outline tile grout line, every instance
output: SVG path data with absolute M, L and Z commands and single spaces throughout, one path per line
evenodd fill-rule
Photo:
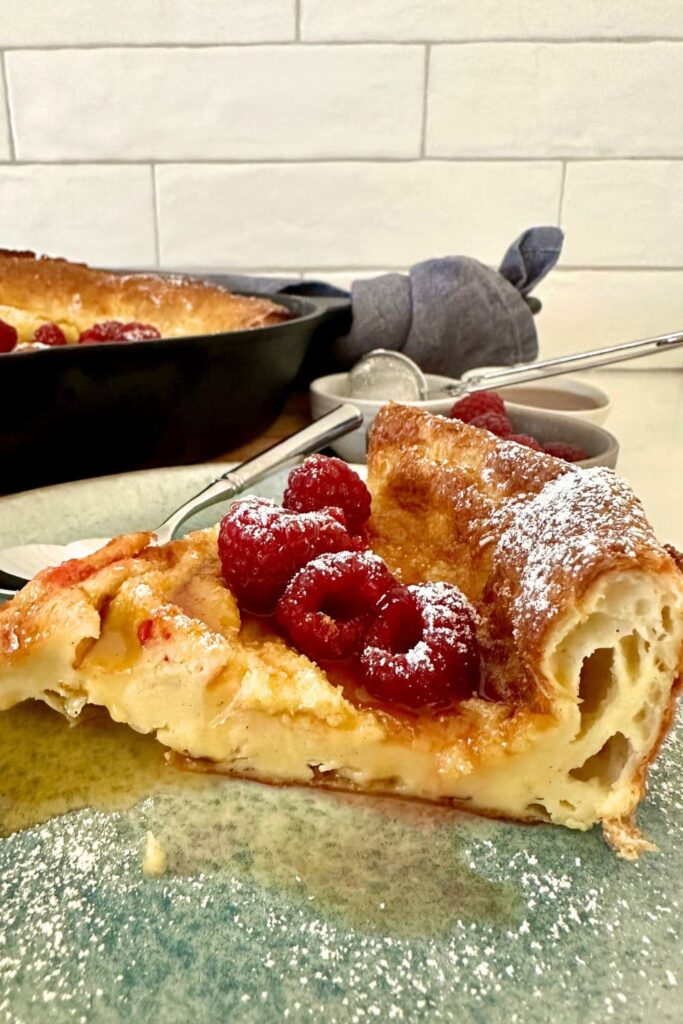
M 301 42 L 301 0 L 294 0 L 295 29 L 294 42 Z
M 683 35 L 670 35 L 621 38 L 597 37 L 580 37 L 562 38 L 538 36 L 520 37 L 488 37 L 473 39 L 448 38 L 444 39 L 417 38 L 411 39 L 341 39 L 289 38 L 255 40 L 251 39 L 202 42 L 155 42 L 55 43 L 38 46 L 28 44 L 4 45 L 5 52 L 25 52 L 36 53 L 56 51 L 146 49 L 158 50 L 225 49 L 229 48 L 289 46 L 299 42 L 302 46 L 377 47 L 442 46 L 454 46 L 547 44 L 560 46 L 588 44 L 597 45 L 627 46 L 660 43 L 683 44 Z M 294 0 L 297 11 L 301 0 Z
M 430 75 L 431 53 L 431 44 L 425 46 L 423 78 L 423 94 L 421 135 L 420 146 L 420 155 L 423 159 L 426 155 L 428 113 L 429 79 Z
M 659 163 L 676 164 L 683 163 L 683 156 L 669 155 L 639 155 L 567 157 L 558 156 L 522 156 L 508 155 L 502 156 L 482 155 L 448 156 L 429 154 L 423 156 L 402 156 L 354 155 L 350 154 L 343 156 L 314 156 L 260 157 L 255 156 L 202 158 L 150 156 L 123 160 L 115 157 L 45 158 L 14 159 L 14 163 L 19 166 L 110 166 L 114 167 L 135 166 L 148 166 L 152 160 L 156 166 L 197 167 L 242 167 L 287 165 L 291 166 L 367 164 L 393 164 L 399 166 L 407 166 L 413 164 L 451 164 L 464 166 L 470 164 L 536 164 L 540 165 L 571 164 Z M 0 159 L 0 169 L 4 165 Z
M 160 228 L 159 205 L 159 192 L 157 184 L 156 165 L 151 162 L 150 167 L 152 190 L 153 212 L 154 240 L 155 260 L 157 268 L 161 266 L 160 253 Z
M 675 264 L 639 265 L 627 264 L 623 265 L 613 264 L 600 265 L 592 264 L 566 264 L 565 266 L 554 268 L 553 273 L 562 273 L 566 271 L 575 272 L 593 272 L 597 273 L 604 272 L 651 273 L 674 272 L 679 272 L 683 271 L 683 265 Z
M 221 269 L 231 272 L 240 273 L 298 274 L 297 273 L 322 275 L 336 273 L 350 274 L 363 273 L 406 272 L 407 265 L 393 266 L 386 262 L 378 264 L 366 264 L 357 266 L 339 265 L 317 268 L 289 268 L 280 264 L 264 265 L 257 267 L 229 266 L 222 264 L 213 264 L 209 265 L 193 264 L 192 270 L 211 272 Z M 602 266 L 592 265 L 570 264 L 553 268 L 553 275 L 582 272 L 601 273 L 644 273 L 683 272 L 683 265 L 632 266 L 606 265 Z M 495 261 L 483 262 L 495 269 Z
M 10 159 L 12 163 L 16 163 L 16 148 L 14 134 L 14 128 L 11 108 L 10 104 L 9 83 L 6 65 L 5 52 L 0 52 L 0 66 L 3 90 L 4 92 L 4 108 L 7 120 L 7 129 Z
M 560 193 L 558 206 L 557 225 L 560 229 L 562 225 L 563 204 L 564 200 L 566 179 L 567 173 L 567 161 L 563 161 L 562 166 L 560 185 Z

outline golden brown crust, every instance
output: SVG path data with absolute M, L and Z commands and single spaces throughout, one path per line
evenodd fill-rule
M 458 585 L 471 600 L 480 600 L 489 577 L 495 514 L 505 500 L 537 493 L 546 482 L 570 471 L 566 464 L 524 449 L 524 458 L 516 458 L 518 446 L 500 446 L 489 432 L 473 429 L 459 421 L 435 417 L 412 408 L 390 404 L 380 411 L 372 428 L 368 456 L 369 485 L 373 495 L 373 515 L 370 526 L 371 535 L 381 546 L 391 564 L 399 569 L 407 583 L 425 580 L 425 571 L 439 571 L 439 578 Z M 406 527 L 419 521 L 427 526 L 426 538 L 420 529 L 419 543 L 413 543 Z
M 683 687 L 683 659 L 680 667 L 681 673 L 675 680 L 671 690 L 669 700 L 662 717 L 658 735 L 649 752 L 647 758 L 643 759 L 638 769 L 637 775 L 634 781 L 638 788 L 638 802 L 644 797 L 647 790 L 647 784 L 649 769 L 656 759 L 663 744 L 669 732 L 673 725 L 678 701 Z M 605 836 L 611 844 L 617 850 L 618 848 L 609 836 Z
M 498 809 L 477 807 L 476 812 L 472 811 L 468 801 L 450 797 L 431 799 L 415 796 L 407 797 L 389 789 L 375 788 L 369 793 L 368 789 L 355 786 L 347 779 L 342 779 L 334 772 L 316 773 L 313 779 L 303 784 L 299 784 L 264 778 L 257 779 L 258 783 L 278 788 L 290 788 L 294 785 L 306 789 L 314 788 L 332 792 L 343 792 L 353 798 L 360 797 L 377 796 L 390 801 L 395 805 L 410 807 L 417 805 L 438 806 L 444 809 L 524 826 L 534 827 L 546 825 L 548 821 L 539 819 L 535 820 L 507 815 Z M 204 758 L 194 758 L 170 750 L 165 753 L 165 762 L 176 769 L 202 775 L 219 775 L 226 774 L 221 765 Z M 231 766 L 229 776 L 247 781 L 254 781 L 254 775 L 237 771 Z M 606 836 L 607 841 L 623 856 L 611 836 Z M 646 849 L 657 849 L 653 845 L 644 840 Z M 634 833 L 639 834 L 636 826 L 631 823 Z
M 198 563 L 197 572 L 216 573 L 218 563 L 210 533 L 196 533 L 189 541 L 184 538 L 159 547 L 152 544 L 153 534 L 144 531 L 115 537 L 102 548 L 87 556 L 70 560 L 40 572 L 11 600 L 0 606 L 0 667 L 3 657 L 13 657 L 24 648 L 29 649 L 34 640 L 50 627 L 51 606 L 60 600 L 60 595 L 76 588 L 89 587 L 97 594 L 97 604 L 108 603 L 116 593 L 122 582 L 131 575 L 141 576 L 150 571 L 172 569 L 189 551 L 194 553 Z
M 69 560 L 57 566 L 43 570 L 32 580 L 11 600 L 0 607 L 0 659 L 13 656 L 24 647 L 30 647 L 35 637 L 48 628 L 47 616 L 45 611 L 46 603 L 54 597 L 59 597 L 59 592 L 77 586 L 107 567 L 137 556 L 147 549 L 152 534 L 141 532 L 115 538 L 102 548 L 85 558 Z
M 390 404 L 380 411 L 372 431 L 368 457 L 368 481 L 374 498 L 370 532 L 372 546 L 407 583 L 442 579 L 457 584 L 478 607 L 486 624 L 487 693 L 498 698 L 545 707 L 548 694 L 541 664 L 548 632 L 567 609 L 575 605 L 601 574 L 626 569 L 677 572 L 672 558 L 656 540 L 641 505 L 626 483 L 608 469 L 581 470 L 458 421 L 433 416 L 414 408 Z
M 103 320 L 137 321 L 156 325 L 163 337 L 189 336 L 252 328 L 281 323 L 293 315 L 284 307 L 264 298 L 237 296 L 217 286 L 180 275 L 162 276 L 152 273 L 125 274 L 93 269 L 86 265 L 48 257 L 36 257 L 33 253 L 0 250 L 0 304 L 7 319 L 12 322 L 12 311 L 26 312 L 43 320 L 64 324 L 70 337 Z
M 602 829 L 605 840 L 623 860 L 636 861 L 643 852 L 657 852 L 658 848 L 643 836 L 632 816 L 623 819 L 606 819 L 602 821 Z
M 664 547 L 674 561 L 681 572 L 683 572 L 683 553 L 677 550 L 674 546 L 665 543 Z

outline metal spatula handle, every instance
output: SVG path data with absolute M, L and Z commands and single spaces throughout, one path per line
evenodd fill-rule
M 472 376 L 467 381 L 454 383 L 445 389 L 454 395 L 476 392 L 490 388 L 499 388 L 509 385 L 533 381 L 565 373 L 579 369 L 587 369 L 647 356 L 683 345 L 683 332 L 675 332 L 647 339 L 633 341 L 539 361 Z
M 157 544 L 162 544 L 172 540 L 177 529 L 184 521 L 199 511 L 215 503 L 229 498 L 254 485 L 281 466 L 301 455 L 308 454 L 326 446 L 332 441 L 362 424 L 362 415 L 354 405 L 345 403 L 301 430 L 224 474 L 173 512 L 155 531 Z

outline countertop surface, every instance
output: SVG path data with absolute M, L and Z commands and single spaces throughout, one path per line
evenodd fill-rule
M 627 479 L 643 503 L 659 540 L 683 549 L 683 366 L 681 370 L 640 368 L 636 369 L 609 369 L 582 374 L 581 378 L 597 385 L 610 395 L 612 408 L 604 427 L 616 436 L 621 446 L 616 471 Z

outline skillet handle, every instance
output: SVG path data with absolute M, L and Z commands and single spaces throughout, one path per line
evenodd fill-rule
M 332 321 L 339 329 L 338 334 L 350 330 L 352 315 L 352 308 L 350 296 L 330 296 L 310 294 L 288 289 L 281 294 L 299 296 L 314 304 L 319 315 L 321 324 L 328 324 Z M 274 301 L 278 301 L 276 295 Z
M 302 296 L 306 301 L 315 305 L 318 320 L 309 344 L 305 358 L 296 380 L 296 386 L 300 388 L 305 387 L 315 378 L 335 371 L 339 368 L 332 351 L 333 342 L 339 337 L 349 332 L 352 322 L 352 309 L 350 297 Z

